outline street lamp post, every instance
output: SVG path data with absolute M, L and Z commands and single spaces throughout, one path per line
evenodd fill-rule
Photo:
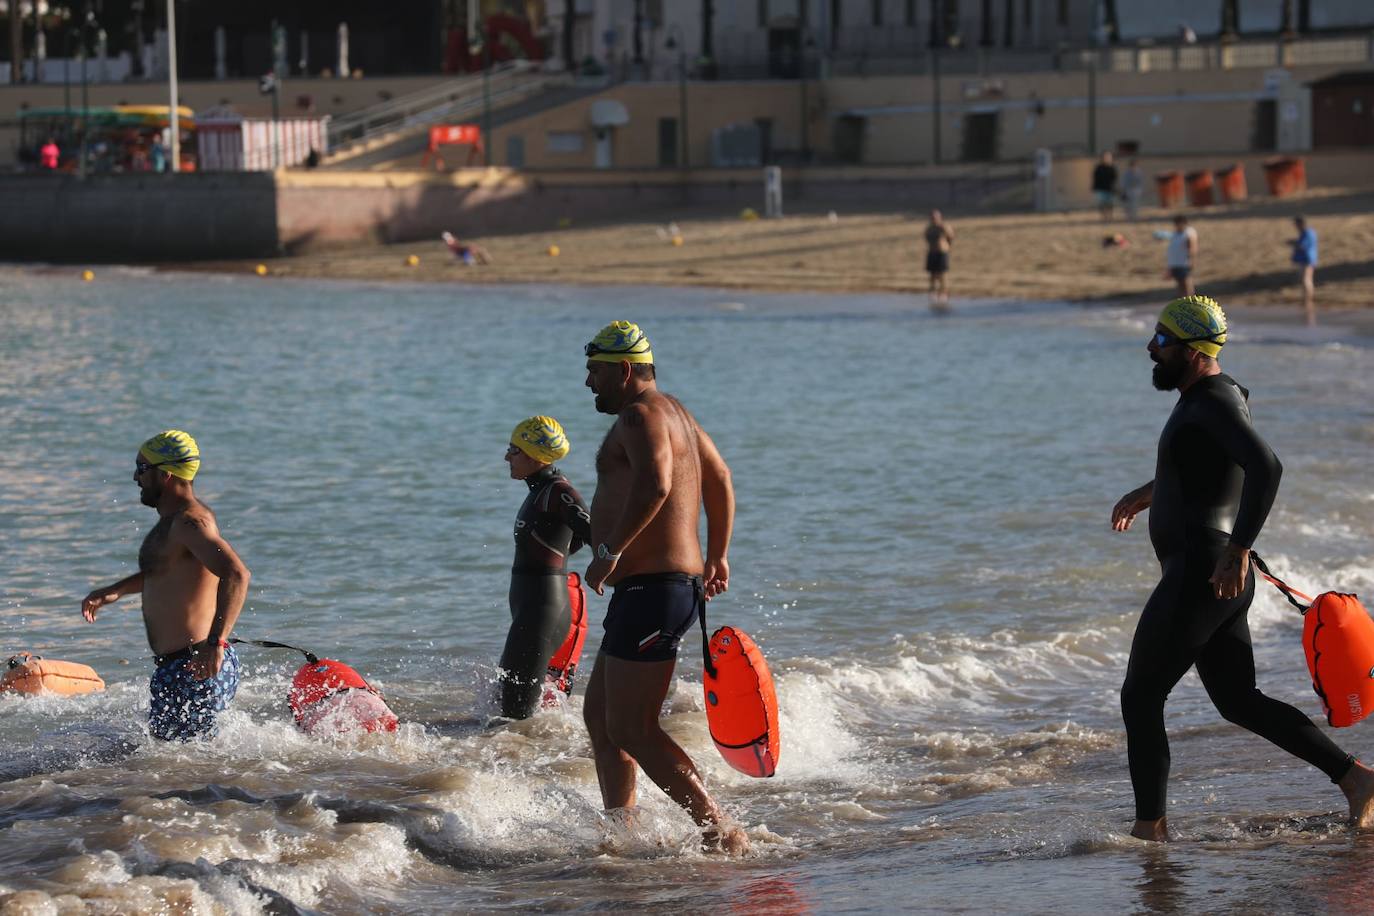
M 89 26 L 95 23 L 93 10 L 88 9 L 80 26 L 79 43 L 79 54 L 81 65 L 82 101 L 81 141 L 79 151 L 78 175 L 82 180 L 87 176 L 87 163 L 89 120 L 88 85 L 87 66 L 86 33 Z
M 492 162 L 491 109 L 490 78 L 492 61 L 489 31 L 484 27 L 483 32 L 483 51 L 484 55 L 483 76 L 483 143 L 484 165 L 489 169 Z
M 679 89 L 679 167 L 685 170 L 689 168 L 687 126 L 686 54 L 685 42 L 680 27 L 675 23 L 669 25 L 664 48 L 669 51 L 678 50 Z

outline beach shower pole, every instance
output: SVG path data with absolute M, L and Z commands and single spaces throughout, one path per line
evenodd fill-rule
M 179 126 L 176 37 L 174 0 L 167 0 L 168 39 L 169 93 L 170 166 L 172 174 L 178 174 L 180 170 L 180 149 Z
M 1097 153 L 1096 125 L 1097 91 L 1096 83 L 1097 71 L 1097 58 L 1098 52 L 1096 47 L 1089 52 L 1088 81 L 1088 118 L 1087 122 L 1088 140 L 1088 155 L 1093 156 Z

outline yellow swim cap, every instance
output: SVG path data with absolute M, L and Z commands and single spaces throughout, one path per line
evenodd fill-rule
M 593 361 L 643 363 L 650 364 L 654 362 L 650 343 L 641 330 L 636 324 L 623 320 L 613 322 L 602 329 L 591 342 L 585 345 L 584 350 L 586 356 Z
M 1209 357 L 1216 358 L 1227 338 L 1227 321 L 1223 310 L 1215 300 L 1200 294 L 1176 299 L 1166 305 L 1157 321 L 1197 351 Z
M 140 448 L 140 454 L 147 459 L 148 463 L 177 477 L 189 481 L 193 480 L 199 470 L 201 459 L 198 445 L 190 434 L 181 430 L 171 429 L 160 433 L 146 441 Z
M 546 416 L 534 416 L 523 421 L 515 427 L 511 437 L 511 443 L 530 457 L 545 464 L 551 464 L 567 455 L 570 450 L 570 444 L 559 422 L 553 418 Z

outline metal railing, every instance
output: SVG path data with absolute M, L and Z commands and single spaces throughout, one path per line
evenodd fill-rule
M 1374 33 L 1282 39 L 1277 36 L 1188 44 L 1157 44 L 1113 45 L 1100 47 L 1008 48 L 968 45 L 939 50 L 942 71 L 957 74 L 988 74 L 1087 70 L 1095 63 L 1099 73 L 1112 73 L 1229 70 L 1235 69 L 1374 64 Z M 921 74 L 931 72 L 933 51 L 915 30 L 896 28 L 885 32 L 851 27 L 836 34 L 836 48 L 810 47 L 805 51 L 809 75 L 819 69 L 832 76 L 867 76 Z M 779 68 L 770 60 L 765 41 L 748 33 L 727 37 L 718 45 L 718 69 L 721 79 L 778 79 Z
M 493 104 L 543 89 L 554 77 L 540 78 L 532 73 L 536 66 L 528 61 L 518 60 L 493 65 L 487 74 L 479 73 L 461 76 L 431 87 L 332 119 L 329 129 L 329 150 L 333 154 L 380 136 L 436 123 L 467 109 L 473 100 L 480 111 L 485 93 Z

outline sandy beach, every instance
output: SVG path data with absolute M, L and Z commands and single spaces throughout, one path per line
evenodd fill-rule
M 456 261 L 439 239 L 325 250 L 272 260 L 267 264 L 269 276 L 437 282 L 675 285 L 781 291 L 914 293 L 923 296 L 927 283 L 921 234 L 926 214 L 844 212 L 843 208 L 773 219 L 743 220 L 739 214 L 702 211 L 647 213 L 643 221 L 584 226 L 568 215 L 551 213 L 549 230 L 485 237 L 469 236 L 456 224 L 451 231 L 490 250 L 494 264 L 468 268 Z M 945 213 L 956 234 L 950 277 L 952 297 L 1087 301 L 1150 301 L 1166 297 L 1174 287 L 1164 273 L 1164 243 L 1153 232 L 1171 229 L 1172 211 L 1143 207 L 1139 221 L 1101 221 L 1095 212 L 971 214 Z M 1227 303 L 1300 307 L 1300 294 L 1289 258 L 1293 215 L 1306 214 L 1321 238 L 1317 298 L 1319 310 L 1360 308 L 1374 303 L 1374 193 L 1320 190 L 1294 199 L 1267 199 L 1186 211 L 1200 236 L 1196 288 Z M 194 269 L 235 272 L 252 271 L 257 262 L 195 263 Z M 1103 247 L 1104 237 L 1119 233 L 1127 239 L 1125 247 Z M 668 226 L 675 222 L 683 243 L 674 246 Z

